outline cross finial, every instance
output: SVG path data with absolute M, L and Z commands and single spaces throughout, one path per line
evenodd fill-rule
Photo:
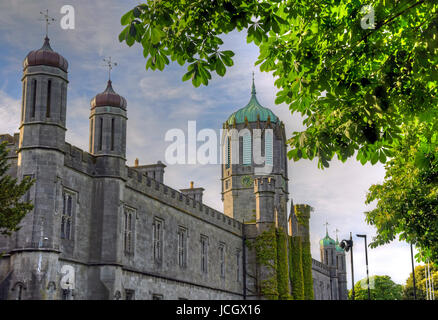
M 113 62 L 111 57 L 107 57 L 109 58 L 104 58 L 103 60 L 105 64 L 108 68 L 108 72 L 109 80 L 111 80 L 111 71 L 114 66 L 117 66 L 117 62 Z
M 41 11 L 40 10 L 40 15 L 42 15 L 42 18 L 38 20 L 41 21 L 45 21 L 46 25 L 46 38 L 48 38 L 48 26 L 53 22 L 57 20 L 52 17 L 50 17 L 48 13 L 48 9 L 46 9 L 45 12 Z
M 256 94 L 255 84 L 254 75 L 254 70 L 252 73 L 252 90 L 251 94 L 254 95 Z
M 326 227 L 326 236 L 328 236 L 328 226 L 329 224 L 326 220 L 326 223 L 324 224 Z

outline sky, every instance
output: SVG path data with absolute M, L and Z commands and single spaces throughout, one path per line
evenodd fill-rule
M 274 105 L 276 90 L 272 74 L 260 72 L 254 64 L 258 56 L 258 49 L 255 45 L 246 43 L 245 32 L 235 32 L 224 36 L 223 50 L 233 50 L 236 54 L 233 67 L 229 69 L 224 77 L 214 76 L 208 86 L 194 88 L 190 82 L 181 82 L 186 69 L 176 64 L 168 65 L 163 72 L 146 70 L 141 45 L 135 44 L 132 48 L 118 41 L 118 35 L 121 31 L 120 16 L 137 5 L 139 1 L 95 0 L 41 1 L 1 0 L 0 8 L 0 134 L 18 132 L 20 114 L 22 63 L 28 52 L 41 47 L 45 33 L 45 25 L 40 19 L 40 11 L 47 9 L 56 20 L 48 29 L 52 48 L 64 56 L 69 62 L 69 76 L 67 111 L 67 142 L 88 151 L 90 100 L 105 89 L 109 71 L 104 65 L 103 58 L 110 56 L 118 63 L 111 75 L 114 90 L 128 100 L 127 164 L 132 165 L 137 157 L 141 165 L 164 161 L 165 150 L 171 144 L 164 139 L 167 130 L 176 128 L 187 132 L 188 121 L 196 121 L 197 130 L 210 128 L 218 131 L 231 113 L 246 105 L 250 98 L 251 75 L 254 71 L 258 100 L 264 106 L 269 108 L 284 122 L 287 136 L 303 129 L 300 116 L 291 114 L 286 104 Z M 375 228 L 366 224 L 364 212 L 373 209 L 373 204 L 367 206 L 363 203 L 370 185 L 383 182 L 385 172 L 382 164 L 363 166 L 353 158 L 345 163 L 333 160 L 328 169 L 318 169 L 316 161 L 302 160 L 297 162 L 289 161 L 289 192 L 294 204 L 306 203 L 314 208 L 310 222 L 312 256 L 319 261 L 319 240 L 326 235 L 325 222 L 329 222 L 328 234 L 335 239 L 337 228 L 339 240 L 347 239 L 352 231 L 354 243 L 354 266 L 355 282 L 366 276 L 364 241 L 354 234 L 367 234 L 369 241 L 375 234 Z M 196 187 L 204 187 L 204 203 L 223 212 L 223 205 L 221 200 L 220 165 L 168 165 L 165 172 L 164 182 L 176 189 L 187 188 L 193 179 Z M 368 249 L 370 275 L 388 275 L 397 283 L 404 284 L 411 271 L 409 244 L 397 241 L 374 249 Z M 63 30 L 60 25 L 62 5 L 72 5 L 75 11 L 75 30 Z M 351 288 L 350 257 L 347 253 L 348 285 Z

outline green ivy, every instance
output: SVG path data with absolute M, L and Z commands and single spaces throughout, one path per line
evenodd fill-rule
M 277 235 L 277 259 L 278 263 L 277 268 L 277 281 L 279 297 L 280 300 L 291 300 L 289 281 L 288 255 L 287 250 L 287 236 L 283 229 L 279 228 L 276 233 Z
M 306 240 L 302 242 L 302 262 L 303 268 L 304 290 L 304 299 L 307 300 L 313 300 L 314 298 L 313 286 L 312 267 L 312 260 L 310 248 L 310 241 Z
M 247 245 L 250 249 L 254 249 L 256 254 L 256 260 L 259 265 L 269 270 L 270 277 L 261 281 L 260 286 L 260 293 L 266 298 L 272 300 L 278 300 L 279 297 L 277 275 L 277 266 L 278 265 L 276 231 L 275 226 L 272 226 L 260 234 L 251 242 L 247 240 Z
M 302 241 L 301 237 L 289 237 L 290 255 L 289 267 L 290 269 L 290 277 L 292 289 L 292 300 L 304 300 L 304 282 L 303 275 L 302 252 Z

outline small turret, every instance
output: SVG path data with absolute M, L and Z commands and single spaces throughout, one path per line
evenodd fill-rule
M 262 223 L 271 224 L 275 222 L 274 207 L 275 181 L 275 179 L 271 177 L 263 177 L 254 179 L 254 192 L 256 199 L 256 224 Z
M 126 111 L 127 103 L 125 98 L 117 94 L 113 89 L 111 80 L 108 80 L 107 87 L 103 92 L 96 95 L 91 101 L 90 130 L 90 153 L 97 156 L 116 156 L 125 159 L 126 155 L 126 145 L 127 113 Z
M 192 180 L 190 183 L 190 188 L 186 189 L 180 189 L 181 192 L 191 198 L 197 201 L 202 202 L 204 188 L 194 188 L 194 183 Z

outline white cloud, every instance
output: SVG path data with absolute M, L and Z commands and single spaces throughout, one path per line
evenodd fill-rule
M 20 99 L 16 99 L 10 96 L 2 90 L 0 90 L 0 134 L 8 134 L 13 135 L 13 133 L 18 132 L 20 109 L 21 101 Z

